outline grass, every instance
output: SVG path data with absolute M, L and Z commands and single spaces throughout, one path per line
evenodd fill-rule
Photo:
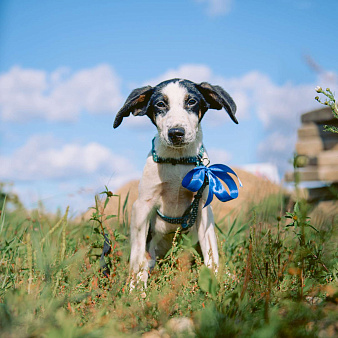
M 165 259 L 159 262 L 150 276 L 146 293 L 141 288 L 129 293 L 129 266 L 128 216 L 125 202 L 122 213 L 116 217 L 107 217 L 97 202 L 92 221 L 77 223 L 68 218 L 68 209 L 64 215 L 48 215 L 39 209 L 29 214 L 21 208 L 10 211 L 3 208 L 0 220 L 0 331 L 2 337 L 100 337 L 139 336 L 154 329 L 159 334 L 164 327 L 171 336 L 228 337 L 324 337 L 337 335 L 337 225 L 337 218 L 321 219 L 321 224 L 312 224 L 308 217 L 311 207 L 303 201 L 293 204 L 280 194 L 251 207 L 250 212 L 241 215 L 232 222 L 226 218 L 217 223 L 220 258 L 220 268 L 216 276 L 205 267 L 190 237 L 177 232 L 173 247 Z M 168 328 L 170 318 L 192 318 L 194 332 L 179 333 Z M 110 237 L 112 250 L 100 261 L 104 241 L 102 230 Z M 107 188 L 103 193 L 106 199 L 113 197 Z M 109 272 L 107 278 L 102 270 Z

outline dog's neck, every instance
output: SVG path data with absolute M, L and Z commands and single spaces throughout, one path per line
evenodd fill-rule
M 197 132 L 195 141 L 184 147 L 180 148 L 175 147 L 171 147 L 165 142 L 160 138 L 159 134 L 156 134 L 154 142 L 156 152 L 159 157 L 166 158 L 174 158 L 176 159 L 188 157 L 193 157 L 198 155 L 200 151 L 202 144 L 203 135 L 202 130 L 200 125 Z

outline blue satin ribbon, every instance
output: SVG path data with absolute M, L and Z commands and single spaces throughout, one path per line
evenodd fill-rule
M 205 207 L 210 204 L 213 199 L 214 194 L 220 201 L 225 202 L 229 201 L 238 197 L 238 189 L 236 184 L 233 178 L 228 174 L 230 173 L 235 175 L 238 179 L 241 188 L 242 184 L 236 173 L 229 167 L 225 165 L 221 164 L 216 164 L 209 167 L 202 166 L 198 166 L 191 170 L 187 174 L 182 181 L 182 186 L 187 189 L 193 192 L 198 191 L 201 187 L 204 181 L 206 174 L 209 182 L 209 191 L 207 200 L 204 206 Z M 224 187 L 219 179 L 221 179 L 226 184 L 229 189 L 229 194 Z

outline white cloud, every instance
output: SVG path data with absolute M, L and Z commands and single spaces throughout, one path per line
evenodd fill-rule
M 65 68 L 61 68 L 51 73 L 39 70 L 31 69 L 24 69 L 17 66 L 12 68 L 6 73 L 0 74 L 0 115 L 3 120 L 14 121 L 25 121 L 34 118 L 40 118 L 52 121 L 69 121 L 76 120 L 83 110 L 93 114 L 114 112 L 119 108 L 122 101 L 122 96 L 120 92 L 120 81 L 114 70 L 108 65 L 103 64 L 90 69 L 84 69 L 72 74 Z
M 323 84 L 330 87 L 333 91 L 338 88 L 337 79 L 335 74 L 331 72 L 326 72 L 319 75 L 316 83 L 310 83 L 295 85 L 291 83 L 287 83 L 279 86 L 274 83 L 267 77 L 262 77 L 256 76 L 256 79 L 252 79 L 252 83 L 257 83 L 259 89 L 254 89 L 254 101 L 256 113 L 267 131 L 267 136 L 261 143 L 258 148 L 257 153 L 259 160 L 268 161 L 277 165 L 281 173 L 291 169 L 291 164 L 289 163 L 295 150 L 295 146 L 297 138 L 297 130 L 300 126 L 301 122 L 301 115 L 309 111 L 322 108 L 314 99 L 317 94 L 314 89 L 317 84 Z
M 195 2 L 202 3 L 206 3 L 207 5 L 207 13 L 211 16 L 218 16 L 227 14 L 230 12 L 232 5 L 232 0 L 195 0 Z
M 222 163 L 226 164 L 232 158 L 232 154 L 222 149 L 214 148 L 209 148 L 211 149 L 207 149 L 207 151 L 210 161 L 210 163 L 214 164 L 218 163 Z
M 256 112 L 259 118 L 267 129 L 273 127 L 280 123 L 288 125 L 299 122 L 300 113 L 302 113 L 315 108 L 318 105 L 314 99 L 315 93 L 313 84 L 305 84 L 295 85 L 291 83 L 286 83 L 282 85 L 277 85 L 266 75 L 256 72 L 252 72 L 242 78 L 242 87 L 252 95 L 252 104 L 256 107 Z
M 103 177 L 107 181 L 109 176 L 114 180 L 120 182 L 130 178 L 139 176 L 132 162 L 125 158 L 112 152 L 111 150 L 95 142 L 92 142 L 85 145 L 80 145 L 75 143 L 60 145 L 59 142 L 48 136 L 34 136 L 29 139 L 27 143 L 20 148 L 16 149 L 12 154 L 0 156 L 0 180 L 33 181 L 53 179 L 61 179 L 66 180 L 92 177 L 97 176 Z
M 240 168 L 253 174 L 264 179 L 267 179 L 274 183 L 279 184 L 280 183 L 280 179 L 277 166 L 271 163 L 256 163 L 254 164 L 248 164 L 240 167 Z
M 259 159 L 266 162 L 272 163 L 278 166 L 280 172 L 283 173 L 290 169 L 291 167 L 290 161 L 295 150 L 295 145 L 297 136 L 296 133 L 296 129 L 292 128 L 292 130 L 286 130 L 275 128 L 258 146 L 257 154 Z
M 31 137 L 24 145 L 10 154 L 0 155 L 0 181 L 15 181 L 15 191 L 27 208 L 36 208 L 41 200 L 48 210 L 55 210 L 60 205 L 64 210 L 68 204 L 74 212 L 82 212 L 94 203 L 94 195 L 104 190 L 106 184 L 110 190 L 114 191 L 127 182 L 140 177 L 141 173 L 135 167 L 133 161 L 117 154 L 110 149 L 96 142 L 92 142 L 83 145 L 74 143 L 63 144 L 60 140 L 48 135 L 37 135 Z

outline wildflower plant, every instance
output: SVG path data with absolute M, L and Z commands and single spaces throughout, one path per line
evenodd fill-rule
M 326 90 L 324 90 L 320 87 L 318 85 L 315 89 L 318 93 L 323 94 L 325 97 L 325 101 L 321 101 L 318 95 L 315 98 L 318 102 L 331 108 L 332 112 L 333 115 L 335 119 L 338 119 L 338 104 L 335 100 L 335 99 L 334 95 L 330 89 L 331 88 L 326 88 Z M 329 131 L 334 133 L 338 133 L 338 128 L 335 126 L 324 125 L 324 130 Z

